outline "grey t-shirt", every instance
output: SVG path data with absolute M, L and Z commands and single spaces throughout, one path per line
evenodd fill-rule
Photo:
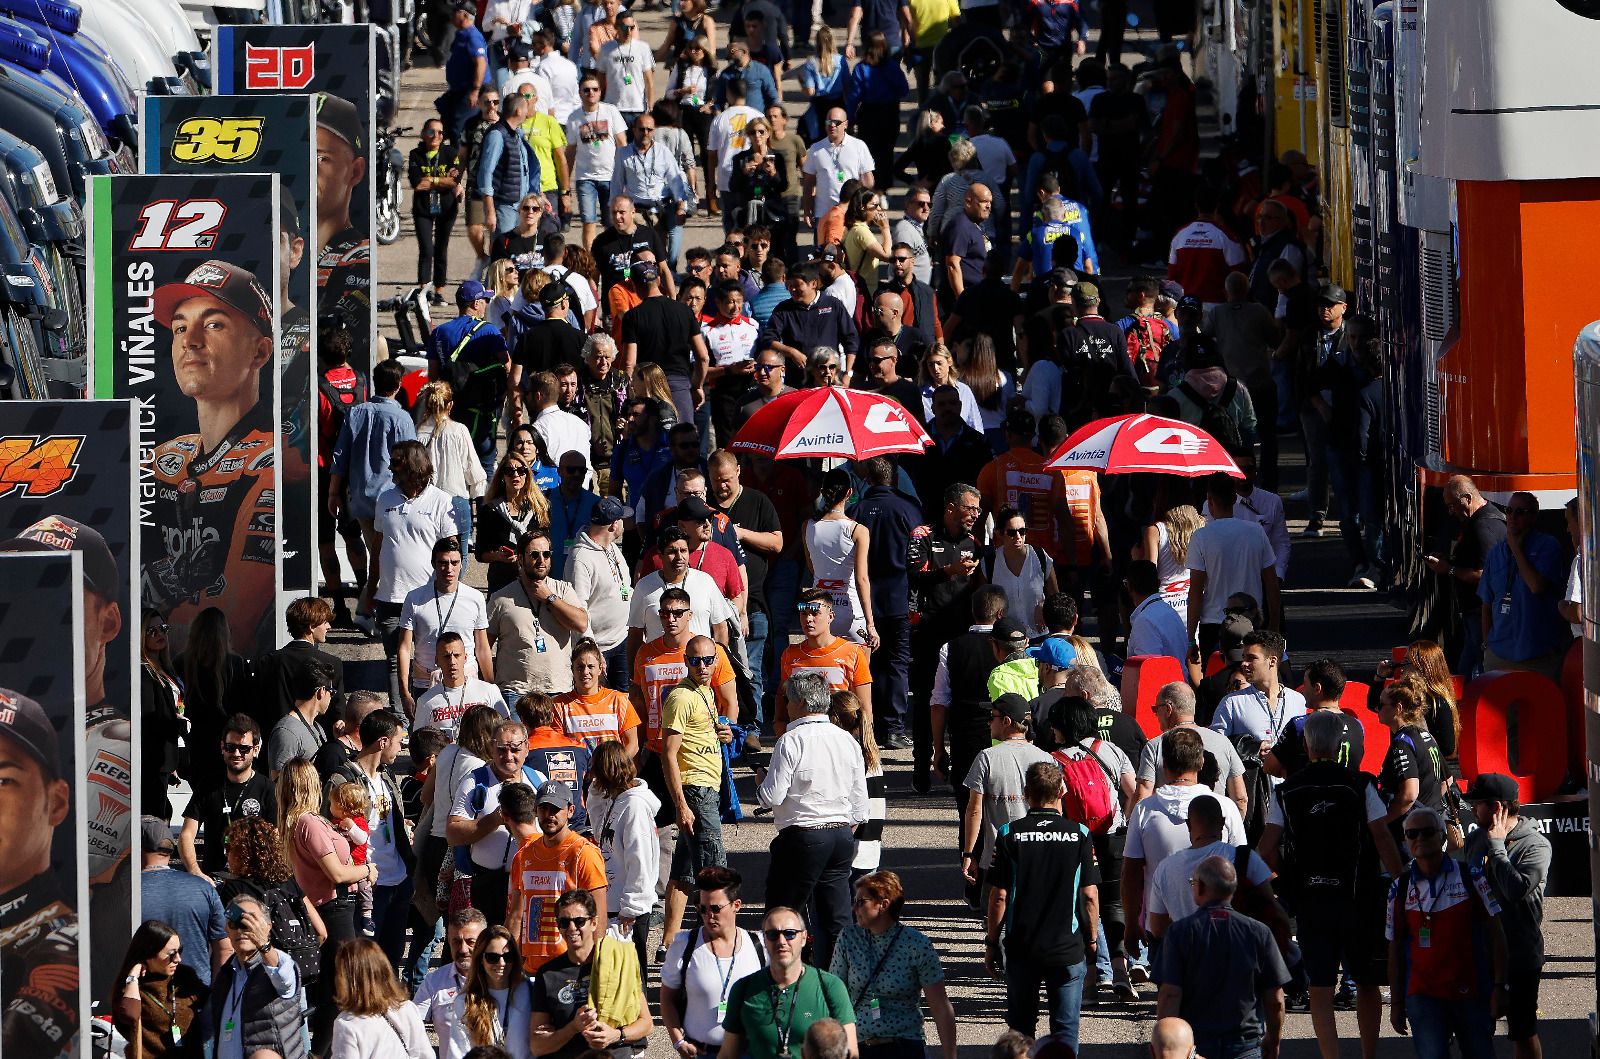
M 320 728 L 314 724 L 307 724 L 297 712 L 291 710 L 272 729 L 268 742 L 268 768 L 273 775 L 282 771 L 288 762 L 298 757 L 313 760 L 326 739 Z
M 1225 797 L 1227 793 L 1227 781 L 1235 776 L 1242 776 L 1244 772 L 1243 762 L 1228 738 L 1209 728 L 1195 727 L 1191 729 L 1199 734 L 1205 749 L 1217 762 L 1219 774 L 1215 782 L 1210 785 L 1215 794 Z M 1161 775 L 1162 760 L 1161 739 L 1156 737 L 1148 742 L 1141 753 L 1136 775 L 1139 782 L 1148 782 L 1160 787 L 1165 781 Z
M 1052 757 L 1026 740 L 1004 740 L 982 751 L 974 761 L 964 782 L 965 788 L 979 792 L 983 800 L 983 848 L 981 867 L 986 870 L 992 863 L 997 829 L 1002 825 L 1021 818 L 1026 814 L 1025 778 L 1027 769 L 1034 763 L 1052 761 Z

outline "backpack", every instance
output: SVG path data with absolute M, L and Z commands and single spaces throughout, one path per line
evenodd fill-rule
M 1080 746 L 1062 748 L 1052 754 L 1063 770 L 1062 812 L 1064 817 L 1084 825 L 1092 835 L 1104 835 L 1110 833 L 1116 814 L 1116 805 L 1113 778 L 1096 753 L 1103 742 L 1097 738 L 1086 751 Z
M 272 946 L 290 955 L 306 978 L 315 977 L 319 966 L 320 940 L 308 921 L 302 903 L 304 894 L 292 878 L 277 886 L 264 890 L 245 879 L 237 878 L 232 881 L 237 894 L 247 894 L 256 898 L 266 910 L 271 926 L 270 942 Z
M 475 787 L 469 792 L 467 802 L 475 817 L 484 811 L 487 789 L 498 784 L 491 767 L 487 764 L 474 769 L 471 774 Z M 477 866 L 471 861 L 471 845 L 460 845 L 453 848 L 452 853 L 456 870 L 462 874 L 471 875 L 478 870 Z M 522 770 L 524 780 L 536 790 L 546 781 L 546 776 L 524 763 Z
M 1039 175 L 1053 175 L 1059 184 L 1059 194 L 1064 198 L 1079 201 L 1085 201 L 1087 197 L 1079 185 L 1078 172 L 1070 160 L 1074 147 L 1070 143 L 1066 149 L 1058 151 L 1042 148 L 1043 163 Z
M 1250 734 L 1241 734 L 1233 737 L 1232 742 L 1244 766 L 1243 779 L 1247 796 L 1247 808 L 1244 818 L 1245 831 L 1248 844 L 1252 847 L 1256 846 L 1265 827 L 1268 803 L 1272 795 L 1271 779 L 1265 769 L 1261 749 L 1261 742 Z
M 369 386 L 367 377 L 363 372 L 345 365 L 323 371 L 318 377 L 319 405 L 319 439 L 329 458 L 351 408 L 364 403 L 369 399 Z
M 1310 783 L 1301 772 L 1274 791 L 1283 816 L 1279 872 L 1275 886 L 1285 897 L 1301 900 L 1352 897 L 1369 845 L 1365 798 L 1372 776 L 1349 768 L 1352 784 Z M 1312 834 L 1302 835 L 1299 828 L 1301 797 L 1307 801 L 1306 813 L 1314 816 Z M 1351 847 L 1361 851 L 1354 859 L 1349 854 Z
M 688 971 L 693 955 L 703 936 L 703 928 L 697 927 L 689 931 L 689 936 L 684 948 L 679 967 L 680 982 L 685 983 L 677 989 L 680 999 L 680 1004 L 686 993 Z M 755 931 L 745 930 L 745 934 L 753 946 L 758 957 L 760 970 L 765 970 L 767 963 L 767 957 L 761 940 Z
M 1159 386 L 1159 367 L 1162 351 L 1171 339 L 1171 332 L 1158 317 L 1134 314 L 1127 331 L 1127 351 L 1140 384 L 1144 386 Z M 1204 402 L 1196 399 L 1196 403 L 1204 406 Z
M 1215 402 L 1208 402 L 1186 381 L 1179 383 L 1177 388 L 1202 411 L 1198 425 L 1226 449 L 1237 449 L 1243 445 L 1243 435 L 1233 415 L 1226 410 L 1238 391 L 1237 379 L 1230 378 Z
M 439 352 L 439 371 L 444 380 L 449 383 L 458 402 L 473 380 L 474 369 L 470 362 L 462 361 L 462 355 L 481 329 L 488 324 L 486 320 L 475 320 L 455 345 L 447 351 L 441 348 Z

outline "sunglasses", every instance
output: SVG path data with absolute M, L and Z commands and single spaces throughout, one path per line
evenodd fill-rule
M 520 207 L 520 211 L 525 212 L 538 212 L 542 211 L 543 207 L 537 204 L 528 204 Z
M 508 962 L 511 958 L 511 954 L 508 952 L 486 951 L 483 955 L 483 959 L 486 963 L 501 964 Z
M 1505 510 L 1507 515 L 1527 516 L 1532 516 L 1537 513 L 1532 509 L 1516 507 L 1509 507 Z
M 700 904 L 698 907 L 699 912 L 704 916 L 714 916 L 719 914 L 723 910 L 730 907 L 730 904 L 725 903 L 721 904 Z
M 710 656 L 686 656 L 686 663 L 690 665 L 705 666 L 710 666 L 715 664 L 718 657 L 714 654 Z
M 798 613 L 815 615 L 821 613 L 826 605 L 819 601 L 799 602 L 796 607 Z
M 528 473 L 527 469 L 518 467 L 519 468 L 508 468 L 506 475 L 509 477 L 525 477 Z
M 660 616 L 664 619 L 670 618 L 675 619 L 681 618 L 690 613 L 690 608 L 676 608 L 672 609 L 664 609 L 660 610 Z
M 600 90 L 599 86 L 595 85 L 585 85 L 580 87 L 580 92 L 599 92 Z
M 839 127 L 845 125 L 846 121 L 835 119 L 825 121 L 826 127 L 831 128 Z
M 753 249 L 770 249 L 772 243 L 768 242 L 762 241 L 760 242 L 755 242 L 748 244 Z M 766 131 L 758 128 L 755 132 L 763 132 Z
M 780 366 L 765 364 L 758 364 L 754 366 L 753 371 L 756 374 L 766 375 L 778 370 Z
M 181 960 L 182 951 L 181 947 L 164 954 L 163 953 L 163 958 L 170 960 Z
M 892 258 L 892 260 L 897 263 L 908 263 L 914 261 L 914 258 L 910 256 L 897 255 Z
M 792 942 L 799 936 L 805 933 L 804 928 L 767 928 L 762 932 L 767 942 L 776 943 L 780 937 L 787 941 Z
M 156 623 L 150 625 L 146 630 L 146 634 L 155 633 L 166 633 L 170 627 L 164 623 Z
M 898 355 L 887 355 L 872 358 L 872 363 L 898 362 Z M 885 310 L 877 310 L 878 314 L 883 314 Z
M 1005 535 L 1016 537 L 1025 537 L 1028 531 L 1026 526 L 1023 527 L 1009 527 L 1002 530 Z
M 559 929 L 576 928 L 581 929 L 591 921 L 591 917 L 583 916 L 559 916 L 555 919 Z
M 526 552 L 528 557 L 535 559 L 551 559 L 554 553 L 550 550 L 530 550 Z
M 1406 839 L 1428 838 L 1436 835 L 1440 833 L 1438 828 L 1430 827 L 1425 828 L 1410 828 L 1404 829 L 1403 834 Z
M 224 753 L 235 754 L 248 754 L 255 749 L 255 744 L 244 744 L 229 742 L 224 742 L 223 747 Z
M 428 128 L 423 130 L 422 137 L 429 138 L 444 135 L 441 129 Z

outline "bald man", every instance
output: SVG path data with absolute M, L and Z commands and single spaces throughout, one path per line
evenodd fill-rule
M 1457 535 L 1442 548 L 1447 557 L 1441 559 L 1437 552 L 1425 556 L 1425 562 L 1432 571 L 1451 582 L 1465 634 L 1463 648 L 1454 670 L 1469 679 L 1481 670 L 1484 644 L 1478 587 L 1489 552 L 1506 538 L 1507 526 L 1504 512 L 1484 498 L 1470 477 L 1457 475 L 1448 479 L 1443 490 L 1444 506 L 1456 523 Z
M 1188 1023 L 1181 1018 L 1173 1016 L 1158 1019 L 1154 1027 L 1150 1044 L 1151 1059 L 1193 1059 L 1195 1045 L 1193 1033 Z
M 984 266 L 991 244 L 984 230 L 993 208 L 994 199 L 992 191 L 980 182 L 969 187 L 964 199 L 962 212 L 947 221 L 942 236 L 945 248 L 945 267 L 952 299 L 963 293 L 967 285 L 974 285 L 982 281 Z

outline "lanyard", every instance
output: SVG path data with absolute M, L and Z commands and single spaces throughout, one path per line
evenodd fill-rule
M 706 947 L 710 950 L 718 973 L 721 979 L 720 995 L 719 999 L 721 1005 L 725 1006 L 730 991 L 733 973 L 739 949 L 739 940 L 743 930 L 735 929 L 732 952 L 729 961 L 727 971 L 723 973 L 720 960 L 716 955 L 710 941 L 706 941 Z
M 452 598 L 451 606 L 447 612 L 442 607 L 440 603 L 440 592 L 435 587 L 433 600 L 438 620 L 438 631 L 441 635 L 446 630 L 461 595 L 459 585 L 456 590 L 450 594 Z
M 169 1030 L 176 1039 L 181 1034 L 176 1023 L 176 1006 L 175 983 L 173 979 L 169 977 L 167 984 L 167 998 L 164 1002 L 148 989 L 141 989 L 144 995 L 156 1003 L 168 1016 Z
M 877 962 L 858 995 L 852 999 L 852 1006 L 858 1005 L 866 998 L 888 958 L 892 953 L 905 927 L 897 925 L 895 932 Z M 868 938 L 870 951 L 871 943 L 871 937 L 869 933 Z
M 315 743 L 320 748 L 326 741 L 325 737 L 318 727 L 309 721 L 297 709 L 293 711 L 312 736 Z
M 235 974 L 231 983 L 228 996 L 223 1005 L 223 1027 L 225 1034 L 231 1036 L 236 1027 L 237 1020 L 242 1011 L 242 1002 L 249 972 L 242 962 L 236 960 Z M 228 1015 L 231 1007 L 232 1016 Z
M 514 987 L 508 990 L 505 1003 L 498 1013 L 499 1017 L 497 1023 L 493 1025 L 494 1039 L 492 1043 L 498 1046 L 503 1044 L 509 1035 L 509 1021 L 511 1013 Z M 498 1006 L 498 1002 L 491 994 L 491 1000 L 495 1000 Z
M 778 1054 L 787 1053 L 792 1032 L 795 1008 L 798 1001 L 798 993 L 807 969 L 802 965 L 801 975 L 792 986 L 780 990 L 769 984 L 769 994 L 771 1001 L 774 1025 L 778 1036 Z M 782 994 L 792 989 L 787 1017 L 781 1023 L 778 1014 Z
M 1448 856 L 1441 866 L 1441 872 L 1436 879 L 1427 880 L 1429 893 L 1429 904 L 1424 907 L 1416 873 L 1413 867 L 1411 886 L 1412 900 L 1419 912 L 1423 915 L 1425 922 L 1431 922 L 1431 917 L 1437 906 L 1440 885 L 1448 881 L 1447 876 L 1451 868 Z
M 1282 727 L 1283 720 L 1286 709 L 1286 689 L 1280 687 L 1278 695 L 1278 709 L 1275 716 L 1273 712 L 1272 705 L 1259 689 L 1252 688 L 1252 693 L 1266 715 L 1268 721 L 1269 733 L 1270 738 L 1275 742 Z

